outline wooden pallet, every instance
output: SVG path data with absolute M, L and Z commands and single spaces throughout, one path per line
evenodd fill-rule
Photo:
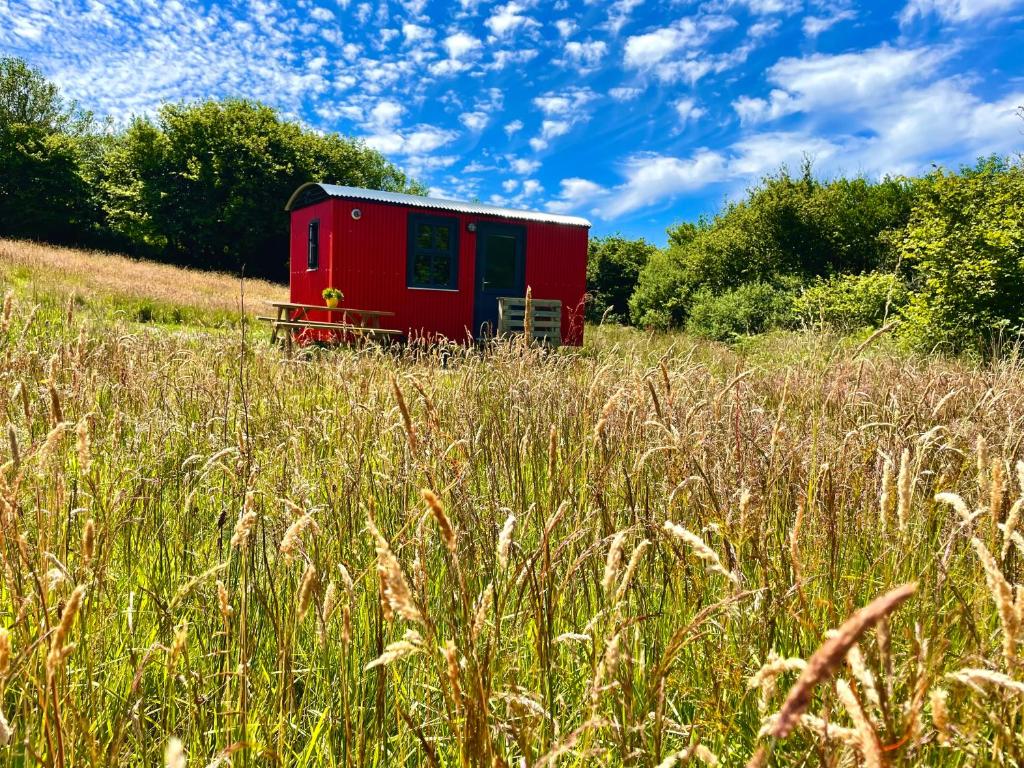
M 557 346 L 561 343 L 561 300 L 530 299 L 532 339 Z M 498 297 L 498 334 L 524 333 L 524 321 L 526 314 L 526 299 L 521 297 Z

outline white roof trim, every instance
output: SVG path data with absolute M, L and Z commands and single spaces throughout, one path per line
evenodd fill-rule
M 581 217 L 552 213 L 514 209 L 497 206 L 413 195 L 401 193 L 309 182 L 299 187 L 292 195 L 285 207 L 285 211 L 290 211 L 300 194 L 312 187 L 319 187 L 326 197 L 366 201 L 487 216 L 566 225 L 571 226 L 591 227 L 591 221 Z

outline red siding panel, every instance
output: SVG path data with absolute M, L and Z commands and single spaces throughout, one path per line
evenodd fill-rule
M 526 281 L 536 299 L 561 299 L 563 307 L 562 329 L 563 343 L 579 345 L 583 339 L 583 304 L 585 288 L 587 228 L 569 225 L 518 221 L 474 214 L 450 214 L 459 221 L 458 290 L 415 289 L 406 286 L 408 214 L 422 210 L 377 202 L 331 199 L 292 212 L 291 255 L 291 289 L 292 301 L 321 304 L 320 291 L 329 284 L 342 290 L 345 295 L 343 304 L 357 308 L 395 312 L 394 318 L 384 318 L 381 324 L 401 331 L 410 336 L 442 336 L 455 340 L 466 340 L 473 322 L 476 234 L 467 230 L 469 222 L 494 221 L 522 227 L 526 230 Z M 309 221 L 319 216 L 321 223 L 321 268 L 316 272 L 306 271 L 306 234 Z M 361 211 L 358 219 L 352 218 L 353 209 Z
M 323 304 L 321 293 L 323 289 L 333 285 L 331 272 L 332 266 L 330 257 L 334 236 L 333 213 L 333 201 L 327 200 L 320 203 L 293 211 L 291 215 L 290 244 L 290 295 L 292 303 Z M 319 264 L 316 270 L 307 270 L 308 225 L 315 219 L 319 219 Z M 329 313 L 320 314 L 311 311 L 308 318 L 316 320 L 329 320 Z

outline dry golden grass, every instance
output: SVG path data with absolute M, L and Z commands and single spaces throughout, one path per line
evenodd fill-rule
M 238 277 L 221 273 L 195 271 L 149 261 L 136 260 L 116 254 L 60 247 L 28 241 L 0 239 L 0 280 L 25 284 L 33 290 L 48 293 L 73 293 L 84 299 L 107 298 L 151 301 L 197 309 L 202 311 L 236 313 L 240 312 L 240 286 Z M 246 279 L 245 284 L 246 311 L 250 314 L 266 312 L 265 301 L 287 301 L 288 287 L 261 280 Z

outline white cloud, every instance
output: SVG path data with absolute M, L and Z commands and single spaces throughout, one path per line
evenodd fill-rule
M 514 50 L 498 50 L 494 52 L 492 63 L 487 68 L 499 71 L 512 64 L 524 64 L 536 58 L 539 53 L 537 49 L 529 48 L 522 48 Z
M 745 60 L 749 50 L 743 45 L 733 51 L 719 54 L 712 54 L 702 51 L 702 47 L 716 34 L 735 27 L 737 22 L 730 17 L 716 14 L 682 18 L 670 26 L 627 38 L 624 48 L 623 63 L 625 67 L 655 74 L 658 79 L 669 82 L 687 78 L 692 84 L 712 70 L 721 71 Z
M 802 21 L 802 28 L 806 36 L 812 38 L 816 37 L 840 22 L 854 19 L 858 16 L 855 11 L 848 9 L 844 10 L 838 10 L 829 15 L 823 16 L 807 16 Z
M 403 170 L 414 176 L 418 176 L 450 167 L 458 161 L 458 157 L 454 155 L 441 155 L 432 154 L 420 156 L 411 156 L 404 159 L 402 163 Z
M 755 15 L 788 14 L 794 13 L 802 8 L 802 0 L 722 0 L 718 5 L 725 8 L 736 6 L 744 7 L 750 13 Z
M 535 195 L 543 191 L 543 187 L 540 182 L 534 179 L 528 179 L 523 181 L 522 190 L 523 195 L 527 197 Z
M 565 46 L 563 63 L 573 66 L 582 74 L 592 71 L 598 67 L 608 50 L 607 42 L 589 40 L 585 42 L 568 41 Z
M 443 41 L 443 45 L 447 52 L 450 59 L 457 60 L 461 59 L 470 53 L 475 51 L 481 47 L 481 41 L 477 38 L 464 32 L 460 31 L 447 36 Z
M 432 152 L 454 140 L 457 135 L 454 131 L 447 130 L 431 126 L 418 126 L 404 135 L 396 130 L 385 130 L 365 137 L 366 145 L 385 153 L 412 155 L 420 155 Z
M 577 23 L 570 19 L 559 19 L 554 22 L 556 28 L 561 38 L 568 38 L 575 32 L 578 27 Z
M 608 218 L 614 218 L 625 213 L 660 202 L 664 202 L 685 191 L 695 190 L 722 179 L 726 172 L 727 165 L 724 157 L 716 151 L 700 149 L 692 157 L 684 159 L 659 155 L 638 155 L 628 160 L 625 166 L 626 182 L 614 190 L 607 201 L 601 205 L 601 214 Z
M 660 62 L 685 46 L 691 37 L 678 28 L 663 28 L 652 32 L 627 38 L 625 47 L 624 62 L 627 67 L 638 68 L 645 68 Z
M 755 39 L 761 39 L 775 33 L 781 27 L 781 23 L 777 18 L 765 21 L 760 21 L 753 24 L 748 28 L 747 33 L 748 37 Z
M 451 142 L 456 136 L 455 132 L 431 127 L 422 127 L 408 134 L 402 151 L 409 154 L 417 154 L 430 152 Z
M 910 0 L 899 15 L 901 23 L 906 24 L 918 17 L 925 17 L 934 13 L 946 22 L 966 22 L 987 16 L 992 16 L 1019 8 L 1023 5 L 1022 0 Z
M 695 99 L 686 97 L 676 101 L 674 105 L 681 124 L 684 127 L 688 122 L 697 120 L 707 112 L 704 108 L 697 106 Z
M 426 27 L 407 22 L 402 25 L 402 32 L 406 44 L 410 45 L 422 41 L 432 40 L 435 31 Z
M 609 90 L 609 94 L 611 98 L 617 101 L 629 101 L 638 98 L 643 92 L 642 88 L 630 87 L 615 87 Z
M 458 119 L 471 131 L 479 133 L 487 126 L 489 119 L 486 113 L 479 111 L 461 113 Z
M 522 175 L 529 175 L 539 169 L 541 165 L 540 161 L 513 157 L 509 159 L 510 166 L 515 173 Z
M 645 0 L 615 0 L 610 6 L 607 11 L 608 20 L 600 26 L 608 31 L 613 35 L 617 36 L 623 27 L 630 21 L 632 12 L 636 7 L 642 4 Z
M 533 104 L 547 115 L 567 115 L 574 112 L 578 112 L 583 107 L 597 98 L 596 93 L 588 88 L 572 87 L 560 92 L 548 92 L 533 99 Z
M 743 124 L 758 123 L 776 119 L 797 110 L 795 106 L 793 97 L 785 91 L 776 89 L 770 93 L 770 99 L 754 97 L 741 96 L 734 100 L 732 105 Z
M 589 115 L 585 106 L 598 97 L 590 88 L 572 87 L 560 92 L 549 92 L 533 99 L 533 104 L 547 117 L 542 121 L 540 135 L 531 139 L 529 143 L 534 150 L 539 152 L 547 148 L 551 140 L 568 133 L 575 125 L 588 119 Z
M 544 119 L 541 125 L 541 138 L 546 141 L 567 134 L 573 125 L 568 120 L 560 120 Z
M 442 44 L 448 54 L 448 58 L 434 63 L 430 67 L 430 71 L 434 74 L 440 76 L 452 75 L 469 69 L 472 63 L 466 58 L 474 58 L 482 45 L 479 39 L 463 31 L 458 31 L 445 37 Z
M 502 182 L 502 186 L 503 190 L 507 193 L 512 193 L 519 185 L 519 179 L 508 179 Z
M 897 98 L 903 87 L 931 76 L 952 53 L 951 49 L 929 48 L 899 49 L 884 45 L 867 51 L 834 55 L 819 54 L 801 58 L 783 58 L 768 70 L 767 79 L 778 87 L 772 90 L 768 99 L 740 97 L 732 105 L 744 122 L 761 122 L 797 112 L 815 111 L 827 114 L 862 109 L 866 106 Z
M 730 147 L 729 172 L 731 176 L 746 179 L 755 179 L 776 171 L 782 166 L 793 168 L 798 167 L 805 157 L 822 166 L 840 153 L 842 149 L 830 140 L 798 131 L 792 132 L 773 132 L 758 134 L 739 140 Z
M 318 21 L 327 22 L 334 20 L 335 17 L 332 11 L 326 8 L 321 7 L 317 7 L 310 11 L 310 17 Z
M 524 126 L 523 120 L 515 119 L 504 126 L 505 134 L 510 137 L 521 130 Z
M 521 27 L 539 27 L 539 22 L 524 14 L 526 8 L 513 0 L 504 5 L 496 7 L 492 14 L 484 23 L 496 37 L 503 37 Z
M 422 16 L 427 5 L 427 0 L 399 0 L 405 12 L 414 17 L 418 17 Z
M 549 202 L 547 207 L 551 210 L 557 212 L 564 212 L 578 210 L 589 205 L 594 201 L 606 195 L 608 191 L 593 181 L 577 177 L 561 179 L 559 197 Z

